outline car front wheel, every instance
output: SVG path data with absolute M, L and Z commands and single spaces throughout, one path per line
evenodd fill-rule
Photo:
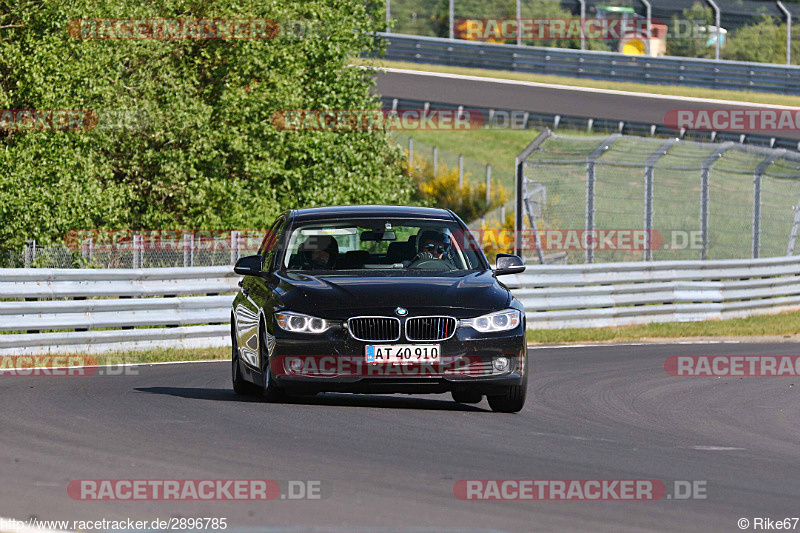
M 528 371 L 527 366 L 527 359 L 526 357 L 524 375 L 520 385 L 514 385 L 507 387 L 503 394 L 497 395 L 489 395 L 487 398 L 489 405 L 494 412 L 511 413 L 519 412 L 524 406 L 526 400 Z
M 245 380 L 242 375 L 240 365 L 238 353 L 238 345 L 236 335 L 232 331 L 232 383 L 235 394 L 251 396 L 257 394 L 260 392 L 257 386 Z
M 276 381 L 273 376 L 270 368 L 269 353 L 267 349 L 266 336 L 266 329 L 264 323 L 259 330 L 259 344 L 260 360 L 264 362 L 264 383 L 263 394 L 266 400 L 272 402 L 278 402 L 286 398 L 286 392 Z

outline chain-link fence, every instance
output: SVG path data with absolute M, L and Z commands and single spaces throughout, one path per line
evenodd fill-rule
M 106 243 L 104 238 L 97 244 L 93 238 L 82 239 L 70 245 L 42 245 L 33 240 L 27 241 L 21 250 L 7 249 L 0 250 L 0 268 L 144 268 L 210 266 L 222 266 L 235 264 L 239 257 L 257 253 L 260 242 L 266 232 L 248 232 L 232 231 L 223 237 L 219 232 L 184 232 L 176 238 L 173 231 L 167 237 L 159 232 L 138 232 L 130 231 L 128 236 Z M 107 236 L 120 232 L 107 232 Z M 105 232 L 97 231 L 99 235 Z
M 392 136 L 396 143 L 407 151 L 409 163 L 412 167 L 417 167 L 423 163 L 429 165 L 436 175 L 445 166 L 452 170 L 457 169 L 460 175 L 459 181 L 475 185 L 486 183 L 488 187 L 488 194 L 491 195 L 491 183 L 498 183 L 510 192 L 512 191 L 514 182 L 514 173 L 512 164 L 505 168 L 489 165 L 484 161 L 480 161 L 456 152 L 447 150 L 440 147 L 428 144 L 405 134 L 395 133 Z
M 539 251 L 528 230 L 535 227 L 540 238 L 540 248 L 547 252 L 558 250 L 566 253 L 569 263 L 654 260 L 738 259 L 796 254 L 799 247 L 796 243 L 800 221 L 800 156 L 797 152 L 731 143 L 705 143 L 673 139 L 659 139 L 622 135 L 572 137 L 556 135 L 546 129 L 522 155 L 518 165 L 517 209 L 518 251 L 535 261 L 540 259 Z M 540 213 L 530 211 L 531 190 L 547 198 Z

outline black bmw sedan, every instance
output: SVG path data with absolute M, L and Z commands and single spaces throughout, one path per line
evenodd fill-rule
M 291 210 L 280 215 L 267 233 L 257 255 L 240 258 L 234 271 L 244 276 L 232 305 L 231 327 L 233 388 L 238 394 L 261 394 L 274 401 L 293 394 L 314 394 L 327 391 L 359 393 L 451 393 L 455 402 L 479 403 L 485 395 L 492 410 L 500 412 L 518 412 L 525 404 L 528 373 L 524 308 L 498 280 L 498 276 L 521 272 L 525 269 L 519 257 L 500 253 L 494 271 L 464 223 L 451 210 L 396 206 L 345 206 Z

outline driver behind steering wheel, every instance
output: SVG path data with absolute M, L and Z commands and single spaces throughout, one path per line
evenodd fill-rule
M 450 237 L 447 233 L 433 230 L 425 230 L 419 235 L 417 240 L 418 244 L 418 252 L 411 264 L 416 262 L 435 259 L 442 260 L 448 260 L 448 254 L 451 248 L 451 242 Z

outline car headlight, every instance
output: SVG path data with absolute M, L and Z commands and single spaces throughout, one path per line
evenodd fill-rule
M 515 329 L 520 323 L 521 319 L 519 310 L 513 309 L 507 309 L 505 310 L 496 312 L 470 319 L 461 320 L 461 325 L 470 327 L 482 333 L 505 331 Z
M 331 323 L 324 319 L 298 313 L 284 311 L 275 313 L 277 323 L 281 329 L 289 332 L 319 334 L 324 332 L 331 327 Z

